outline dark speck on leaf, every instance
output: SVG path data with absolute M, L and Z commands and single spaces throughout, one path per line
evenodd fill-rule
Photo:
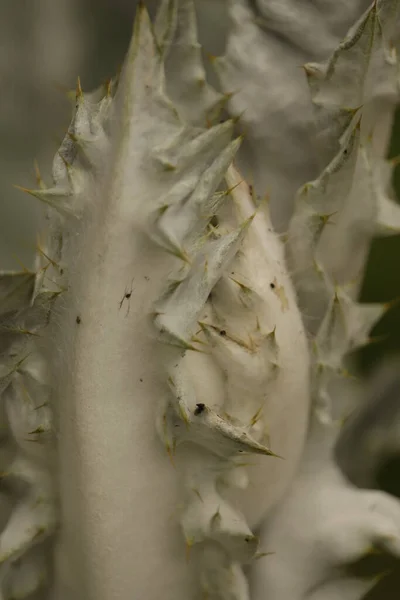
M 76 322 L 78 325 L 81 324 L 81 317 L 79 316 L 76 317 Z
M 275 284 L 274 283 L 270 283 L 270 287 L 271 289 L 275 289 Z
M 205 404 L 203 403 L 200 403 L 196 404 L 196 409 L 194 410 L 194 414 L 197 416 L 201 414 L 205 409 Z
M 221 329 L 220 334 L 222 337 L 226 336 L 226 330 L 222 330 Z

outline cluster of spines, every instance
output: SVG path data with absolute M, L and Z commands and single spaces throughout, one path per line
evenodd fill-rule
M 317 180 L 307 184 L 298 192 L 289 231 L 287 247 L 289 264 L 307 327 L 312 336 L 313 372 L 313 394 L 318 416 L 324 420 L 346 416 L 338 414 L 330 387 L 335 379 L 349 376 L 345 366 L 346 355 L 354 349 L 369 342 L 369 332 L 386 309 L 383 305 L 365 305 L 357 302 L 357 295 L 370 241 L 374 235 L 399 232 L 400 212 L 397 204 L 390 196 L 390 178 L 394 161 L 385 161 L 374 149 L 374 116 L 372 111 L 374 96 L 380 93 L 378 76 L 393 88 L 393 100 L 398 99 L 400 90 L 396 49 L 399 45 L 400 8 L 398 3 L 387 0 L 377 0 L 352 29 L 326 64 L 307 64 L 305 68 L 316 117 L 317 132 L 323 133 L 321 139 L 331 152 L 335 150 L 336 154 Z
M 58 293 L 47 289 L 43 284 L 46 268 L 46 264 L 36 273 L 27 271 L 15 272 L 1 272 L 0 277 L 0 392 L 4 407 L 5 426 L 8 432 L 2 444 L 3 455 L 8 459 L 2 461 L 1 484 L 3 493 L 11 495 L 14 506 L 0 535 L 0 587 L 2 598 L 25 598 L 45 584 L 48 576 L 45 554 L 37 547 L 53 534 L 57 526 L 56 500 L 53 485 L 51 462 L 53 438 L 52 419 L 50 400 L 51 389 L 47 377 L 45 360 L 41 352 L 41 336 L 48 323 L 50 311 Z
M 174 87 L 179 111 L 181 100 L 196 94 L 197 114 L 193 115 L 190 108 L 182 111 L 183 119 L 196 126 L 204 125 L 192 142 L 198 165 L 200 152 L 206 156 L 201 173 L 194 171 L 191 177 L 186 176 L 184 186 L 179 181 L 159 201 L 149 220 L 149 235 L 160 247 L 180 260 L 163 293 L 154 305 L 153 322 L 160 335 L 159 340 L 174 348 L 173 357 L 165 366 L 170 395 L 161 401 L 158 418 L 158 431 L 172 462 L 179 467 L 185 500 L 180 519 L 188 549 L 199 543 L 204 551 L 197 563 L 202 590 L 210 600 L 228 598 L 247 600 L 249 592 L 240 564 L 256 556 L 257 541 L 240 513 L 232 508 L 219 491 L 222 484 L 245 487 L 247 481 L 242 469 L 243 455 L 252 453 L 275 456 L 268 446 L 268 438 L 262 416 L 262 405 L 268 381 L 276 377 L 278 350 L 273 327 L 260 326 L 253 310 L 262 300 L 252 288 L 231 273 L 236 270 L 240 274 L 240 263 L 247 232 L 253 222 L 256 206 L 248 188 L 231 166 L 225 191 L 218 188 L 240 144 L 240 139 L 229 141 L 234 122 L 211 125 L 209 100 L 217 95 L 204 83 L 199 107 L 198 86 L 204 75 L 194 24 L 194 3 L 185 0 L 179 3 L 176 14 L 167 10 L 172 3 L 162 3 L 160 14 L 169 14 L 171 21 L 176 20 L 178 31 L 177 46 L 164 34 L 159 44 L 168 50 L 167 65 L 184 54 L 185 58 L 180 65 L 180 80 Z M 227 374 L 227 397 L 222 407 L 199 402 L 185 356 L 190 351 L 206 353 L 214 357 L 222 372 Z M 229 387 L 236 368 L 242 369 L 247 385 L 254 391 L 249 373 L 257 372 L 260 390 L 259 396 L 234 398 Z M 242 323 L 245 314 L 252 321 L 249 336 L 230 330 L 222 324 L 229 316 L 223 308 L 231 304 Z M 167 150 L 163 155 L 164 164 L 173 164 L 175 172 L 183 167 Z M 220 209 L 230 203 L 231 218 L 221 218 Z M 160 16 L 156 21 L 156 36 L 159 30 Z M 225 99 L 218 96 L 216 106 Z M 183 52 L 182 45 L 191 51 Z
M 203 258 L 199 261 L 189 252 L 189 265 L 186 277 L 179 286 L 160 300 L 155 323 L 163 334 L 162 341 L 182 347 L 182 355 L 170 365 L 168 380 L 172 395 L 162 401 L 158 422 L 159 433 L 173 462 L 179 444 L 190 442 L 183 452 L 191 458 L 183 461 L 179 453 L 176 458 L 183 476 L 186 500 L 181 522 L 188 547 L 200 543 L 208 550 L 199 563 L 203 565 L 201 578 L 203 590 L 212 598 L 235 598 L 243 600 L 249 596 L 239 565 L 256 556 L 257 542 L 240 513 L 232 509 L 218 491 L 222 485 L 246 487 L 247 479 L 244 470 L 243 454 L 259 454 L 277 457 L 268 447 L 268 434 L 262 413 L 265 397 L 279 370 L 279 349 L 275 335 L 275 327 L 268 327 L 268 300 L 256 291 L 259 273 L 252 273 L 245 261 L 252 258 L 247 256 L 246 236 L 242 237 L 240 248 L 235 244 L 232 255 L 223 260 L 223 255 L 218 253 L 212 260 L 216 248 L 214 240 L 206 240 L 200 248 L 194 243 L 194 250 L 202 257 L 203 252 L 210 252 L 210 276 L 214 263 L 218 265 L 217 277 L 208 278 L 209 286 L 191 285 L 191 278 L 208 276 L 203 266 Z M 222 406 L 216 407 L 199 402 L 184 356 L 188 350 L 207 352 L 219 367 L 225 378 L 225 398 Z M 255 207 L 250 190 L 231 165 L 227 174 L 227 183 L 233 203 L 241 210 L 236 211 L 243 217 Z M 209 567 L 208 551 L 219 557 L 219 569 Z M 229 561 L 232 581 L 226 586 L 226 577 Z M 230 243 L 232 233 L 219 234 Z M 251 227 L 253 215 L 243 222 Z M 243 273 L 247 275 L 246 283 L 240 281 Z M 201 312 L 208 313 L 201 320 L 197 319 Z M 194 446 L 203 449 L 199 452 L 189 448 Z M 182 294 L 175 294 L 182 284 Z M 223 229 L 223 217 L 219 227 Z M 170 325 L 166 336 L 166 324 Z
M 202 62 L 200 45 L 197 38 L 196 16 L 191 2 L 180 2 L 179 11 L 175 10 L 174 2 L 162 2 L 155 21 L 154 29 L 156 40 L 164 55 L 168 76 L 166 84 L 166 91 L 184 120 L 198 127 L 210 126 L 217 120 L 229 97 L 229 94 L 220 94 L 208 83 Z

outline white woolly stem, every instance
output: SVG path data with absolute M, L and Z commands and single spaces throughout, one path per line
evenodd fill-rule
M 87 278 L 80 282 L 78 307 L 82 323 L 74 327 L 75 313 L 71 307 L 70 326 L 75 329 L 73 345 L 68 351 L 67 373 L 60 397 L 60 420 L 59 443 L 63 527 L 59 570 L 60 584 L 66 586 L 65 592 L 57 591 L 54 598 L 67 598 L 73 592 L 88 599 L 126 598 L 134 591 L 141 597 L 185 598 L 188 590 L 183 567 L 184 545 L 177 531 L 177 525 L 171 517 L 178 502 L 175 484 L 176 474 L 155 437 L 154 417 L 157 400 L 168 391 L 154 360 L 151 327 L 146 317 L 145 295 L 153 296 L 169 260 L 152 262 L 152 249 L 140 234 L 132 235 L 131 224 L 108 211 L 104 223 L 110 233 L 102 240 L 96 228 L 88 233 L 84 250 Z M 124 294 L 124 281 L 128 286 L 133 277 L 138 286 L 120 310 L 119 304 Z M 72 564 L 62 565 L 64 554 Z M 162 571 L 163 578 L 154 577 L 154 573 Z M 73 579 L 76 587 L 67 589 Z M 141 260 L 145 251 L 146 261 Z

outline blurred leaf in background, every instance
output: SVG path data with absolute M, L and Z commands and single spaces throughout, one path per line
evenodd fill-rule
M 372 338 L 376 338 L 378 343 L 369 345 L 360 352 L 358 358 L 358 365 L 362 372 L 367 372 L 387 355 L 400 353 L 400 234 L 383 238 L 376 238 L 371 247 L 360 298 L 364 302 L 386 302 L 390 304 L 388 312 L 384 316 L 371 333 Z M 390 146 L 388 150 L 388 159 L 395 159 L 400 156 L 400 108 L 396 114 Z M 399 202 L 400 196 L 400 164 L 397 164 L 393 172 L 393 188 Z

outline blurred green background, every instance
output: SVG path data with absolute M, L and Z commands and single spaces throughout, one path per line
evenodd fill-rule
M 2 268 L 20 268 L 21 264 L 31 268 L 35 242 L 35 235 L 42 227 L 43 210 L 32 198 L 14 189 L 11 184 L 35 187 L 33 160 L 38 159 L 44 180 L 51 182 L 51 162 L 70 120 L 70 106 L 66 90 L 73 89 L 79 73 L 84 90 L 91 90 L 113 75 L 122 63 L 131 33 L 135 2 L 124 0 L 21 0 L 2 0 L 0 8 L 0 74 L 2 85 L 0 96 L 0 226 L 0 257 Z M 400 352 L 400 234 L 385 238 L 375 239 L 371 248 L 361 295 L 362 302 L 386 302 L 392 305 L 370 334 L 378 340 L 359 351 L 355 357 L 355 368 L 362 374 L 367 374 L 386 357 Z M 394 573 L 382 579 L 368 596 L 368 600 L 398 600 L 400 596 L 400 563 L 394 565 Z M 400 496 L 400 457 L 379 481 L 380 487 Z M 398 110 L 388 154 L 389 158 L 400 156 L 400 110 Z M 379 559 L 377 563 L 368 565 L 367 572 L 380 572 L 387 564 Z M 394 171 L 394 186 L 400 199 L 400 164 Z

